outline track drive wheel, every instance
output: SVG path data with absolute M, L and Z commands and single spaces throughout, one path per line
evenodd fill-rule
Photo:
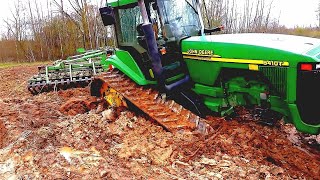
M 126 100 L 123 96 L 114 89 L 109 86 L 105 81 L 99 78 L 94 78 L 91 85 L 91 95 L 93 96 L 102 97 L 105 99 L 109 106 L 114 107 L 128 107 Z

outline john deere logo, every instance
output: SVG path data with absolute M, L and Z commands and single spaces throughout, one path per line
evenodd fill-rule
M 187 54 L 192 55 L 207 56 L 209 56 L 214 55 L 214 51 L 212 50 L 199 50 L 189 49 L 187 52 Z

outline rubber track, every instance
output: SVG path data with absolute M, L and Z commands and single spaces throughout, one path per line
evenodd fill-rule
M 126 76 L 118 71 L 111 71 L 105 72 L 100 75 L 95 77 L 94 79 L 100 79 L 106 83 L 110 87 L 114 89 L 118 92 L 129 101 L 145 113 L 155 120 L 166 129 L 171 132 L 184 131 L 197 131 L 202 134 L 206 134 L 210 131 L 210 127 L 205 121 L 205 120 L 194 114 L 190 111 L 186 109 L 172 100 L 164 100 L 158 92 L 153 89 L 138 85 Z

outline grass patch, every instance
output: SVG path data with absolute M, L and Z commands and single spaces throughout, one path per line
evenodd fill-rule
M 294 35 L 305 36 L 316 38 L 320 38 L 320 31 L 318 29 L 314 29 L 300 28 L 296 28 L 294 29 L 293 29 L 291 33 Z
M 31 66 L 42 65 L 46 65 L 52 62 L 48 61 L 41 61 L 39 62 L 22 62 L 20 63 L 16 62 L 0 63 L 0 69 L 13 67 L 22 66 Z

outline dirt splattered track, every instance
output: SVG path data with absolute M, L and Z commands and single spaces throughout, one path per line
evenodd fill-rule
M 319 136 L 309 136 L 296 132 L 293 126 L 281 124 L 271 127 L 260 125 L 245 117 L 230 121 L 226 121 L 221 118 L 211 118 L 210 123 L 214 129 L 213 133 L 205 137 L 194 134 L 173 134 L 165 131 L 146 116 L 124 109 L 104 109 L 104 104 L 90 97 L 88 88 L 71 89 L 64 91 L 44 93 L 34 96 L 30 95 L 26 88 L 26 80 L 37 71 L 36 67 L 17 67 L 6 69 L 0 69 L 0 76 L 2 80 L 0 84 L 0 147 L 0 179 L 147 179 L 320 179 L 320 163 Z

